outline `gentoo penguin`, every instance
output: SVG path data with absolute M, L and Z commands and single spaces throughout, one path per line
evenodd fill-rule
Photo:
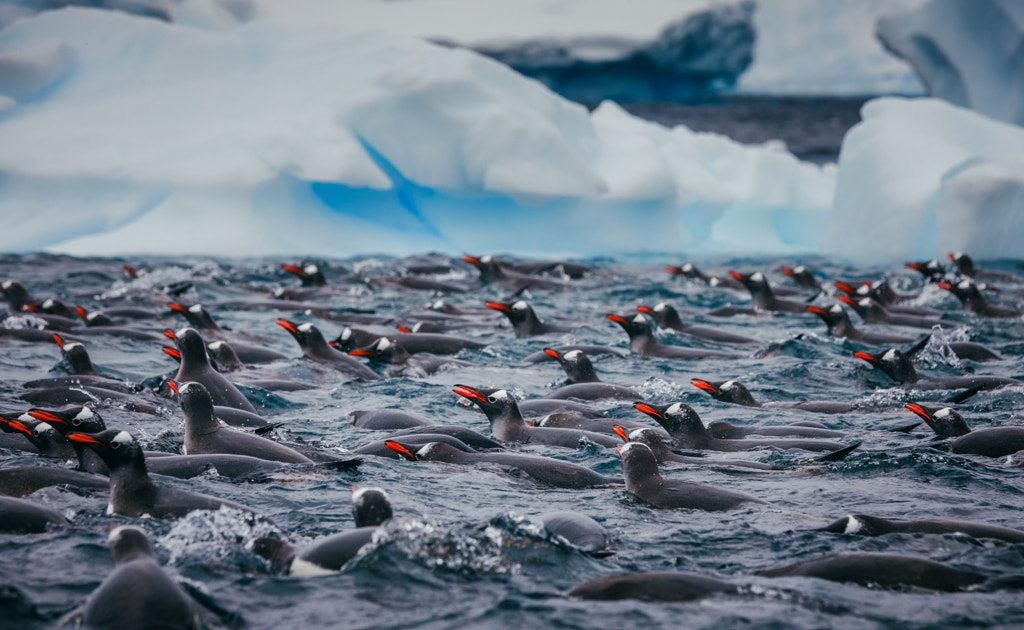
M 972 375 L 923 378 L 919 376 L 913 364 L 907 355 L 901 351 L 893 348 L 876 353 L 856 352 L 854 356 L 867 362 L 874 368 L 880 370 L 903 387 L 918 390 L 944 390 L 967 389 L 975 391 L 991 390 L 1006 386 L 1024 386 L 1022 382 L 1012 378 L 983 375 Z
M 67 519 L 54 510 L 27 500 L 4 496 L 0 496 L 0 533 L 40 533 L 50 529 L 63 528 L 70 524 Z
M 781 273 L 792 278 L 797 285 L 802 288 L 812 290 L 821 290 L 821 285 L 818 279 L 812 271 L 807 267 L 803 265 L 799 265 L 795 267 L 784 266 L 780 270 Z
M 652 571 L 608 576 L 578 585 L 567 593 L 568 597 L 591 600 L 615 601 L 629 599 L 648 601 L 681 602 L 692 601 L 719 594 L 733 594 L 739 592 L 739 588 L 731 583 L 689 572 L 661 571 Z
M 938 287 L 951 292 L 961 301 L 965 310 L 984 317 L 1003 318 L 1019 318 L 1024 315 L 1024 310 L 993 304 L 986 300 L 976 285 L 970 279 L 965 279 L 955 284 L 945 281 L 939 282 Z
M 729 275 L 743 285 L 751 294 L 754 308 L 763 311 L 780 312 L 801 313 L 805 311 L 805 303 L 781 299 L 776 296 L 763 273 L 758 272 L 748 275 L 730 270 Z
M 682 455 L 672 450 L 655 430 L 647 427 L 635 429 L 627 433 L 621 426 L 617 426 L 615 432 L 626 442 L 636 442 L 646 445 L 654 454 L 657 464 L 678 463 L 711 467 L 734 468 L 743 468 L 759 470 L 775 470 L 772 465 L 764 463 L 739 460 L 716 460 L 711 458 Z
M 401 440 L 410 435 L 435 434 L 446 435 L 457 439 L 466 445 L 477 451 L 500 450 L 506 450 L 502 444 L 471 429 L 459 426 L 449 425 L 433 425 L 428 427 L 413 427 L 396 431 L 388 435 L 388 439 L 397 439 Z
M 620 350 L 607 346 L 603 346 L 583 344 L 570 344 L 550 347 L 554 350 L 561 354 L 576 350 L 581 350 L 590 356 L 594 356 L 606 354 L 612 354 L 620 357 L 625 356 Z M 523 359 L 523 363 L 530 364 L 552 361 L 556 359 L 544 350 L 532 353 Z
M 488 255 L 477 257 L 466 255 L 461 258 L 461 261 L 474 265 L 480 273 L 480 281 L 485 284 L 496 284 L 501 286 L 513 293 L 518 293 L 527 289 L 568 289 L 572 287 L 569 283 L 533 275 L 523 274 L 504 267 Z
M 390 340 L 399 342 L 410 354 L 429 353 L 437 355 L 444 354 L 456 354 L 465 349 L 478 349 L 486 347 L 486 343 L 449 335 L 428 333 L 398 333 L 386 335 Z M 355 349 L 365 347 L 384 336 L 363 330 L 346 327 L 330 345 L 340 351 L 345 352 Z
M 143 452 L 133 436 L 125 430 L 111 429 L 95 434 L 72 433 L 67 436 L 69 440 L 85 444 L 97 452 L 110 469 L 110 498 L 106 514 L 118 514 L 135 517 L 146 516 L 157 518 L 178 518 L 194 510 L 216 510 L 223 506 L 244 511 L 252 510 L 234 502 L 178 489 L 158 486 L 149 477 Z
M 870 298 L 881 304 L 889 313 L 927 317 L 942 317 L 942 311 L 926 307 L 908 305 L 903 303 L 918 298 L 919 294 L 909 294 L 897 293 L 885 280 L 877 280 L 872 282 L 865 281 L 855 288 L 847 283 L 840 281 L 836 282 L 836 288 L 845 293 L 851 298 L 855 300 Z
M 309 546 L 299 549 L 284 541 L 265 537 L 255 539 L 246 544 L 246 548 L 269 561 L 272 569 L 277 573 L 305 577 L 330 574 L 338 571 L 366 545 L 370 543 L 379 526 L 392 518 L 392 509 L 386 493 L 379 487 L 353 488 L 352 498 L 355 529 L 320 538 Z
M 763 503 L 765 502 L 747 494 L 713 486 L 680 480 L 666 479 L 660 474 L 654 454 L 646 445 L 636 442 L 628 442 L 619 449 L 627 491 L 643 503 L 656 508 L 669 509 L 683 508 L 710 511 L 723 511 L 732 509 L 744 503 Z
M 121 526 L 111 530 L 108 537 L 113 569 L 98 588 L 91 594 L 81 610 L 73 612 L 68 621 L 76 620 L 86 628 L 121 630 L 157 627 L 180 630 L 198 630 L 205 626 L 198 605 L 181 587 L 165 573 L 156 560 L 152 546 L 143 530 L 135 527 Z
M 268 439 L 252 434 L 242 432 L 223 425 L 214 415 L 213 402 L 207 389 L 201 383 L 188 382 L 176 384 L 180 405 L 185 417 L 184 454 L 200 454 L 219 453 L 245 455 L 270 460 L 291 463 L 312 463 L 311 459 L 290 448 Z
M 190 382 L 201 383 L 207 390 L 216 405 L 235 408 L 254 413 L 256 409 L 233 384 L 215 370 L 210 363 L 203 338 L 199 332 L 191 328 L 183 328 L 175 333 L 175 342 L 180 355 L 181 363 L 174 379 L 177 383 Z
M 357 360 L 331 347 L 327 342 L 318 328 L 308 322 L 297 325 L 285 319 L 278 319 L 277 324 L 288 331 L 300 346 L 305 357 L 332 368 L 347 375 L 365 380 L 380 380 L 381 376 Z
M 573 330 L 572 326 L 559 325 L 541 322 L 530 305 L 524 299 L 508 303 L 492 301 L 486 303 L 486 307 L 502 312 L 510 321 L 517 337 L 524 337 L 555 333 L 569 332 Z
M 870 297 L 854 299 L 844 295 L 837 297 L 840 301 L 852 307 L 865 323 L 893 325 L 931 329 L 937 326 L 947 328 L 951 327 L 951 322 L 933 317 L 892 312 Z
M 412 427 L 433 425 L 434 423 L 429 420 L 398 409 L 380 409 L 376 410 L 355 410 L 346 415 L 346 419 L 350 419 L 354 427 L 373 430 L 398 430 Z
M 41 466 L 22 466 L 0 469 L 0 493 L 10 496 L 23 497 L 31 494 L 42 488 L 59 487 L 80 493 L 109 493 L 110 481 L 106 476 L 79 471 L 61 467 Z
M 1024 277 L 1014 274 L 977 268 L 970 256 L 962 252 L 954 252 L 947 255 L 961 275 L 977 280 L 986 280 L 998 282 L 1020 283 L 1024 282 Z
M 17 313 L 23 311 L 25 306 L 32 306 L 39 307 L 40 301 L 32 297 L 26 288 L 17 281 L 9 280 L 5 280 L 0 285 L 0 294 L 8 302 L 11 312 Z
M 952 453 L 980 455 L 988 457 L 1003 457 L 1024 450 L 1024 427 L 1018 426 L 988 427 L 975 430 L 971 430 L 962 416 L 952 408 L 928 406 L 917 403 L 907 403 L 906 408 L 925 420 L 940 438 L 949 438 L 948 448 Z
M 861 514 L 844 517 L 819 530 L 825 532 L 871 536 L 879 536 L 891 533 L 954 534 L 970 536 L 974 538 L 988 538 L 1014 543 L 1024 543 L 1024 531 L 981 523 L 946 520 L 942 519 L 907 521 L 893 521 Z
M 249 334 L 232 332 L 220 327 L 209 312 L 200 304 L 194 304 L 186 308 L 178 302 L 168 303 L 169 308 L 184 315 L 191 327 L 202 332 L 205 339 L 210 340 L 207 346 L 212 358 L 216 361 L 219 372 L 234 371 L 227 368 L 232 358 L 225 356 L 229 351 L 234 357 L 239 369 L 245 364 L 264 364 L 288 359 L 287 355 L 265 347 L 244 342 L 239 339 L 262 341 L 268 341 L 264 338 Z M 230 339 L 232 345 L 224 350 L 224 343 Z
M 555 260 L 541 260 L 528 262 L 498 261 L 517 272 L 528 274 L 546 274 L 558 277 L 565 277 L 578 280 L 595 271 L 592 267 L 579 263 Z
M 793 409 L 828 414 L 844 413 L 856 408 L 853 404 L 834 401 L 802 401 L 794 403 L 761 403 L 755 399 L 745 385 L 735 380 L 715 382 L 695 378 L 690 381 L 694 386 L 706 392 L 716 400 L 749 407 L 767 407 Z M 780 427 L 758 427 L 758 433 L 761 428 L 773 432 L 761 433 L 761 435 L 788 435 L 806 437 L 841 437 L 839 433 L 832 431 L 824 431 L 819 427 L 810 427 L 803 425 Z M 794 432 L 785 432 L 792 426 Z
M 436 461 L 462 465 L 494 465 L 529 477 L 535 481 L 548 485 L 561 488 L 576 489 L 622 485 L 619 481 L 599 474 L 588 468 L 569 462 L 552 458 L 503 452 L 470 453 L 459 450 L 447 444 L 434 442 L 421 446 L 410 446 L 397 441 L 387 441 L 388 446 L 410 460 Z
M 412 434 L 401 437 L 402 443 L 408 447 L 413 448 L 433 442 L 446 444 L 458 450 L 470 453 L 477 451 L 457 438 L 446 435 L 425 433 L 423 434 Z M 361 455 L 372 455 L 392 459 L 401 459 L 405 457 L 388 446 L 391 439 L 373 440 L 356 448 L 351 452 Z
M 676 448 L 700 450 L 712 450 L 728 452 L 770 447 L 785 449 L 798 449 L 823 452 L 831 452 L 843 450 L 846 446 L 838 443 L 813 440 L 789 439 L 719 439 L 710 434 L 696 411 L 681 402 L 668 405 L 656 405 L 648 403 L 636 402 L 633 407 L 657 421 L 670 435 Z
M 413 374 L 429 375 L 446 366 L 456 366 L 465 367 L 473 365 L 465 361 L 423 353 L 415 355 L 410 354 L 399 342 L 390 340 L 386 337 L 381 337 L 366 347 L 349 351 L 349 355 L 354 356 L 366 357 L 373 363 L 388 364 L 388 375 Z
M 48 423 L 30 417 L 22 416 L 17 420 L 0 417 L 0 430 L 7 432 L 21 431 L 38 450 L 40 454 L 51 459 L 66 461 L 75 459 L 76 455 L 70 443 Z
M 323 273 L 317 265 L 309 263 L 300 267 L 295 265 L 283 264 L 280 268 L 284 271 L 299 277 L 302 286 L 312 288 L 322 287 L 327 285 L 327 281 Z
M 575 398 L 583 400 L 613 399 L 632 400 L 640 397 L 635 391 L 628 387 L 602 382 L 596 373 L 590 360 L 582 350 L 573 350 L 563 354 L 551 348 L 546 348 L 545 351 L 559 362 L 572 384 L 561 387 L 543 396 L 554 399 Z
M 812 305 L 805 306 L 806 310 L 819 316 L 827 325 L 829 334 L 834 337 L 843 338 L 870 345 L 889 345 L 914 342 L 915 338 L 893 334 L 862 331 L 855 328 L 845 310 L 838 304 L 834 304 L 827 309 Z
M 637 311 L 651 316 L 659 326 L 671 329 L 695 337 L 721 343 L 758 344 L 757 339 L 718 330 L 714 328 L 688 325 L 682 321 L 677 310 L 672 306 L 664 302 L 658 302 L 653 308 L 643 305 L 637 307 Z
M 793 564 L 760 571 L 758 575 L 766 577 L 813 577 L 830 581 L 887 587 L 898 586 L 912 586 L 943 591 L 956 591 L 985 582 L 988 578 L 981 574 L 957 569 L 927 559 L 888 553 L 868 552 L 839 552 L 802 560 Z
M 921 262 L 907 262 L 904 267 L 917 271 L 929 282 L 936 282 L 942 279 L 946 272 L 945 267 L 937 260 L 933 260 Z
M 621 326 L 630 338 L 630 347 L 632 352 L 644 357 L 673 358 L 686 359 L 710 357 L 727 358 L 740 358 L 740 355 L 733 354 L 717 351 L 666 345 L 660 343 L 655 339 L 649 323 L 641 313 L 630 319 L 616 314 L 607 314 L 607 318 Z
M 497 439 L 504 442 L 516 442 L 557 446 L 576 449 L 583 438 L 604 447 L 615 447 L 618 443 L 618 439 L 603 434 L 572 429 L 537 427 L 528 425 L 523 418 L 514 397 L 505 389 L 476 389 L 463 385 L 456 385 L 452 391 L 474 403 L 483 411 L 490 421 L 492 432 Z
M 201 331 L 222 331 L 221 327 L 215 322 L 211 314 L 200 304 L 195 304 L 187 307 L 177 302 L 171 302 L 166 305 L 173 311 L 183 314 L 191 327 Z
M 62 352 L 62 362 L 66 367 L 70 375 L 84 375 L 99 376 L 99 373 L 92 364 L 91 359 L 87 350 L 83 344 L 76 342 L 65 342 L 57 333 L 52 336 Z
M 568 542 L 572 547 L 589 554 L 602 556 L 609 555 L 608 549 L 610 542 L 610 536 L 606 529 L 591 517 L 576 512 L 562 511 L 543 513 L 536 518 L 552 536 Z
M 723 287 L 741 291 L 745 289 L 744 285 L 729 276 L 711 276 L 707 275 L 690 263 L 686 263 L 680 266 L 669 266 L 665 268 L 665 271 L 674 276 L 682 276 L 700 280 L 711 287 Z

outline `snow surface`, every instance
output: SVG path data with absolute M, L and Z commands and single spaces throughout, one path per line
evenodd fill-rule
M 846 134 L 840 155 L 834 206 L 824 244 L 824 253 L 852 261 L 869 261 L 880 264 L 941 257 L 952 251 L 967 251 L 980 258 L 1021 258 L 1024 235 L 1024 129 L 984 117 L 978 113 L 934 99 L 883 98 L 868 102 L 861 111 L 863 120 Z
M 993 118 L 1024 125 L 1024 3 L 1019 0 L 933 0 L 914 12 L 880 19 L 878 23 L 878 36 L 889 49 L 911 62 L 927 86 L 931 95 L 942 98 L 954 104 L 969 107 Z
M 642 251 L 679 251 L 723 253 L 815 251 L 821 246 L 834 187 L 835 169 L 800 162 L 780 146 L 746 147 L 723 137 L 641 121 L 608 102 L 591 113 L 497 63 L 466 50 L 455 50 L 392 34 L 323 28 L 288 29 L 255 21 L 222 32 L 93 9 L 64 9 L 17 21 L 0 32 L 0 54 L 27 61 L 37 89 L 13 94 L 1 79 L 0 92 L 17 103 L 0 114 L 0 216 L 19 216 L 0 233 L 0 249 L 7 251 L 51 250 L 78 254 L 148 253 L 233 255 L 403 253 L 428 250 L 597 255 Z M 71 63 L 51 63 L 58 48 Z

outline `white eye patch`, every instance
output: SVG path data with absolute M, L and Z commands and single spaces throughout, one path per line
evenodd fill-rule
M 889 349 L 882 357 L 882 361 L 893 361 L 896 357 L 896 353 L 895 349 Z
M 732 380 L 728 381 L 727 381 L 720 386 L 720 390 L 727 391 L 732 389 L 736 386 L 736 382 Z
M 681 413 L 682 409 L 682 403 L 675 403 L 668 407 L 665 413 L 667 415 L 673 415 Z
M 309 332 L 312 328 L 312 324 L 308 323 L 303 323 L 297 327 L 297 331 L 298 330 L 305 333 L 305 332 Z
M 751 280 L 755 281 L 756 282 L 763 282 L 765 278 L 761 272 L 757 272 L 750 276 Z
M 342 333 L 340 337 L 342 340 L 346 340 L 350 338 L 352 336 L 352 332 L 350 329 L 346 328 Z
M 578 350 L 574 350 L 564 354 L 564 358 L 568 360 L 573 361 L 577 360 L 583 353 Z
M 653 309 L 653 311 L 657 312 L 661 312 L 665 310 L 667 305 L 666 304 L 662 302 L 655 305 Z
M 636 323 L 641 324 L 646 323 L 646 321 L 643 317 L 642 315 L 638 315 L 633 318 L 633 322 Z
M 199 314 L 202 312 L 203 308 L 202 306 L 197 304 L 192 306 L 188 308 L 188 311 L 195 314 Z
M 132 437 L 129 433 L 125 431 L 121 431 L 114 436 L 112 440 L 113 442 L 121 444 L 126 444 L 132 442 Z
M 81 411 L 73 418 L 75 419 L 84 420 L 93 418 L 95 414 L 91 410 L 91 409 L 87 407 L 83 407 Z
M 831 313 L 836 314 L 840 314 L 842 311 L 842 307 L 837 304 L 838 305 L 833 305 L 829 310 Z
M 528 308 L 527 302 L 521 300 L 514 303 L 511 307 L 513 310 L 522 311 Z
M 310 264 L 303 267 L 303 273 L 307 275 L 312 275 L 318 273 L 318 266 Z
M 937 419 L 944 419 L 952 415 L 952 409 L 948 408 L 943 408 L 937 411 L 932 416 Z
M 377 343 L 377 347 L 378 351 L 384 351 L 390 348 L 392 344 L 386 337 L 381 337 Z

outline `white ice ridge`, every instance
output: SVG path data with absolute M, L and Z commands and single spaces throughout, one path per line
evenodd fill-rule
M 867 103 L 861 112 L 863 121 L 851 129 L 844 138 L 839 161 L 839 174 L 833 211 L 824 246 L 824 254 L 854 262 L 884 264 L 943 257 L 951 251 L 976 252 L 987 259 L 1020 258 L 1024 239 L 1024 129 L 989 119 L 975 112 L 935 99 L 910 100 L 884 97 Z
M 720 136 L 641 121 L 608 102 L 591 113 L 487 58 L 397 35 L 312 27 L 295 30 L 254 20 L 223 32 L 92 9 L 63 9 L 16 21 L 0 32 L 0 55 L 31 56 L 42 49 L 44 60 L 74 56 L 69 65 L 42 65 L 37 82 L 50 81 L 33 94 L 13 94 L 14 106 L 0 113 L 0 216 L 15 217 L 0 234 L 0 251 L 50 250 L 77 254 L 346 255 L 436 250 L 593 255 L 646 251 L 777 254 L 820 250 L 834 189 L 835 168 L 802 163 L 779 146 L 744 146 Z M 10 93 L 0 74 L 0 96 Z

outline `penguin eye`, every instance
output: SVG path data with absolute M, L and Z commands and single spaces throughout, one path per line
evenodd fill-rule
M 116 450 L 121 446 L 120 442 L 114 441 L 112 441 L 109 445 L 109 446 L 112 450 Z
M 71 422 L 72 422 L 72 425 L 77 426 L 79 426 L 82 422 L 81 420 L 77 418 L 73 418 Z
M 488 402 L 495 403 L 497 400 L 498 399 L 494 396 L 492 395 L 487 397 Z

